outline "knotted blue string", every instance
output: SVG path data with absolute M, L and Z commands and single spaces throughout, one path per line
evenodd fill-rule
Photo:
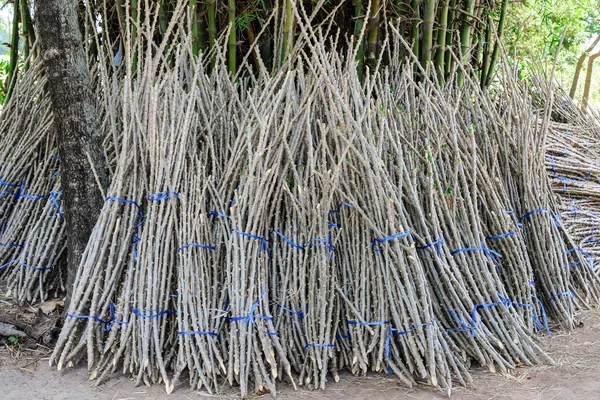
M 537 302 L 539 306 L 542 313 L 543 321 L 545 329 L 550 337 L 551 336 L 552 336 L 548 326 L 548 322 L 547 317 L 545 310 L 545 309 L 542 303 L 536 296 L 532 296 Z M 537 315 L 535 314 L 535 310 L 533 310 L 535 318 L 536 317 L 537 319 Z M 539 324 L 539 320 L 538 318 L 538 322 Z
M 106 325 L 105 327 L 105 331 L 109 332 L 114 324 L 120 324 L 127 325 L 129 322 L 117 321 L 115 318 L 114 308 L 115 306 L 113 302 L 110 302 L 110 319 L 107 321 L 101 319 L 101 318 L 94 316 L 83 316 L 68 314 L 68 317 L 78 319 L 92 319 L 96 321 Z
M 257 328 L 256 324 L 255 319 L 256 318 L 267 320 L 272 320 L 272 317 L 268 316 L 262 316 L 254 315 L 255 311 L 259 304 L 259 299 L 256 299 L 252 304 L 251 308 L 248 314 L 240 316 L 230 317 L 229 318 L 230 321 L 241 321 L 245 324 L 250 323 Z
M 138 243 L 142 240 L 136 235 L 133 235 L 132 238 L 133 255 L 134 259 L 134 263 L 138 262 L 137 261 L 138 254 L 137 247 Z
M 53 179 L 57 177 L 60 173 L 60 170 L 57 170 L 56 173 L 55 171 L 51 177 L 51 179 Z
M 211 217 L 216 217 L 227 218 L 231 218 L 225 214 L 215 211 L 211 211 L 207 214 Z
M 268 245 L 268 239 L 265 237 L 259 236 L 244 232 L 238 230 L 234 228 L 232 228 L 232 232 L 234 232 L 252 239 L 260 240 L 261 244 L 259 252 L 266 251 L 267 255 L 270 255 L 270 251 Z
M 62 195 L 62 192 L 50 192 L 50 198 L 53 204 L 57 210 L 57 213 L 59 217 L 59 219 L 63 219 L 63 215 L 62 215 L 60 206 L 57 200 L 57 196 Z
M 17 184 L 11 184 L 7 182 L 2 179 L 0 179 L 0 185 L 2 185 L 10 187 L 18 187 L 21 185 Z
M 551 301 L 555 300 L 560 297 L 573 296 L 573 293 L 570 291 L 566 291 L 554 295 L 549 298 L 548 300 Z
M 422 324 L 418 325 L 407 331 L 401 331 L 392 327 L 390 327 L 390 329 L 386 338 L 385 349 L 385 358 L 389 358 L 391 354 L 390 342 L 391 342 L 392 333 L 395 333 L 399 335 L 406 335 L 412 333 L 422 326 L 429 326 L 433 325 L 430 323 L 426 323 L 428 324 Z
M 305 249 L 304 247 L 299 245 L 295 243 L 278 231 L 277 230 L 273 230 L 272 233 L 274 233 L 283 239 L 290 245 L 300 250 L 304 251 Z
M 0 243 L 0 246 L 5 247 L 21 247 L 22 249 L 23 245 L 22 244 L 12 243 Z
M 363 325 L 367 326 L 382 325 L 388 325 L 389 323 L 389 321 L 385 321 L 367 322 L 363 322 L 355 320 L 347 320 L 348 325 Z
M 469 332 L 473 338 L 475 335 L 475 329 L 482 324 L 481 318 L 477 323 L 477 310 L 482 309 L 488 308 L 500 305 L 503 305 L 507 308 L 513 304 L 511 300 L 502 296 L 499 293 L 498 295 L 501 300 L 502 301 L 483 304 L 475 304 L 471 312 L 471 318 L 470 325 L 463 323 L 458 317 L 453 310 L 449 310 L 451 314 L 459 324 L 463 328 L 448 328 L 447 331 L 452 331 Z
M 298 316 L 302 319 L 304 318 L 304 314 L 302 310 L 295 311 L 280 304 L 276 302 L 273 302 L 277 305 L 284 310 L 288 312 Z
M 129 204 L 133 205 L 138 208 L 138 214 L 141 219 L 142 219 L 140 223 L 135 227 L 137 227 L 141 226 L 145 221 L 145 219 L 140 205 L 136 202 L 135 201 L 121 198 L 118 198 L 114 196 L 108 196 L 105 201 L 113 201 L 120 202 L 125 204 Z
M 336 228 L 340 228 L 340 224 L 336 223 L 329 223 L 328 226 L 329 229 Z
M 178 250 L 179 251 L 186 249 L 190 247 L 196 247 L 210 250 L 215 251 L 216 249 L 214 246 L 198 244 L 196 243 L 190 243 L 180 247 Z
M 588 253 L 580 248 L 573 248 L 565 250 L 567 253 L 578 252 L 582 253 L 582 254 L 588 258 L 590 266 L 590 269 L 593 269 L 593 262 L 594 264 L 593 257 Z M 569 264 L 569 267 L 575 266 L 579 264 L 581 262 L 579 261 Z
M 339 213 L 340 211 L 341 206 L 345 206 L 349 208 L 353 208 L 355 207 L 351 204 L 344 201 L 343 201 L 339 203 L 338 209 L 329 210 L 329 214 Z
M 379 244 L 382 244 L 388 241 L 400 238 L 409 236 L 410 235 L 410 231 L 405 231 L 407 232 L 397 233 L 393 234 L 393 235 L 381 238 L 374 238 L 372 242 L 372 251 L 377 252 L 378 252 L 382 251 L 380 247 L 376 246 Z
M 172 197 L 175 199 L 179 199 L 179 193 L 175 191 L 171 192 L 167 191 L 163 191 L 165 192 L 160 192 L 154 193 L 148 196 L 148 200 L 151 201 L 161 201 L 166 200 Z
M 555 176 L 554 178 L 558 180 L 563 182 L 563 193 L 567 192 L 566 191 L 567 183 L 571 183 L 582 184 L 585 182 L 583 181 L 579 181 L 562 176 Z
M 334 347 L 334 344 L 323 344 L 313 343 L 309 343 L 304 346 L 304 350 L 305 350 L 309 347 L 314 347 L 329 348 Z
M 54 267 L 34 267 L 23 262 L 23 261 L 18 260 L 15 260 L 8 262 L 0 266 L 0 270 L 10 265 L 15 264 L 15 263 L 32 270 L 37 271 L 44 271 L 52 269 Z
M 333 254 L 335 250 L 335 246 L 331 243 L 331 233 L 329 233 L 327 239 L 318 238 L 314 238 L 310 240 L 308 244 L 305 246 L 310 247 L 323 247 L 327 248 L 328 256 L 331 260 Z M 315 243 L 310 243 L 312 242 L 317 242 Z
M 453 256 L 459 253 L 464 252 L 468 252 L 481 251 L 485 254 L 495 263 L 497 267 L 499 272 L 501 272 L 500 264 L 497 258 L 502 258 L 502 255 L 495 251 L 491 249 L 485 247 L 484 248 L 483 243 L 481 248 L 465 248 L 457 249 L 449 253 Z
M 219 335 L 215 332 L 203 331 L 179 331 L 178 334 L 181 335 L 207 335 L 215 337 Z
M 19 198 L 30 199 L 44 199 L 47 197 L 43 195 L 36 195 L 24 194 L 25 184 L 26 183 L 22 182 L 19 188 L 19 189 L 15 195 L 15 202 L 19 200 Z
M 336 334 L 335 338 L 338 339 L 348 339 L 352 336 L 348 335 L 340 334 Z
M 507 233 L 490 236 L 485 237 L 486 240 L 490 240 L 503 238 L 512 236 L 516 235 L 516 232 L 512 231 L 508 232 Z
M 159 312 L 155 314 L 147 315 L 142 312 L 146 310 L 141 310 L 136 308 L 132 308 L 132 313 L 137 316 L 149 319 L 157 318 L 163 315 L 172 315 L 177 313 L 177 310 L 164 310 Z
M 533 214 L 538 213 L 545 213 L 550 215 L 554 220 L 556 226 L 560 226 L 558 221 L 557 218 L 561 214 L 553 215 L 550 211 L 543 209 L 536 209 L 531 211 L 530 211 L 523 215 L 519 220 L 523 222 L 527 219 Z
M 442 237 L 433 242 L 422 246 L 418 246 L 414 247 L 421 250 L 429 248 L 434 247 L 438 256 L 439 256 L 441 252 L 441 248 L 444 242 L 444 238 Z

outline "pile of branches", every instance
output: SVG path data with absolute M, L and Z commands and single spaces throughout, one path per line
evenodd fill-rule
M 450 393 L 453 385 L 470 385 L 469 367 L 474 363 L 493 372 L 553 362 L 539 346 L 538 335 L 550 335 L 550 325 L 573 329 L 576 312 L 599 304 L 600 284 L 585 253 L 574 251 L 571 238 L 556 216 L 558 208 L 545 168 L 545 143 L 550 124 L 552 101 L 540 113 L 530 92 L 516 82 L 513 71 L 503 70 L 503 86 L 492 93 L 482 90 L 473 72 L 454 69 L 445 85 L 413 77 L 420 65 L 416 57 L 408 67 L 398 61 L 405 42 L 392 25 L 385 50 L 390 56 L 390 66 L 374 70 L 361 81 L 353 52 L 341 55 L 319 29 L 303 23 L 296 52 L 290 53 L 290 62 L 274 73 L 250 71 L 232 78 L 222 56 L 209 75 L 204 71 L 211 58 L 196 57 L 183 26 L 172 26 L 177 45 L 124 60 L 123 70 L 98 69 L 94 74 L 99 93 L 111 185 L 103 189 L 106 201 L 79 266 L 67 318 L 49 363 L 62 369 L 86 360 L 91 378 L 101 383 L 117 372 L 131 375 L 138 384 L 163 384 L 169 394 L 183 378 L 193 387 L 217 394 L 225 383 L 239 388 L 242 397 L 267 390 L 275 396 L 277 382 L 323 389 L 329 379 L 338 380 L 340 370 L 363 376 L 369 370 L 392 374 L 409 387 L 422 382 Z M 50 196 L 55 147 L 45 96 L 23 90 L 20 102 L 11 98 L 8 111 L 28 102 L 36 113 L 2 113 L 4 140 L 19 144 L 23 130 L 31 142 L 16 160 L 3 145 L 0 162 L 4 195 L 1 214 L 8 227 L 11 257 L 28 249 L 39 251 L 40 235 L 53 235 L 45 245 L 64 248 L 58 200 Z M 19 262 L 1 266 L 17 290 L 28 290 L 16 277 L 28 268 Z M 51 281 L 54 267 L 38 273 L 39 283 Z M 24 86 L 43 87 L 39 76 Z M 40 199 L 21 198 L 24 194 L 39 193 Z M 34 230 L 30 216 L 44 223 Z
M 600 166 L 598 162 L 600 155 L 600 116 L 590 108 L 581 109 L 579 105 L 571 100 L 566 94 L 558 90 L 557 95 L 560 99 L 555 110 L 555 122 L 551 123 L 548 130 L 546 158 L 546 169 L 559 206 L 556 217 L 564 227 L 573 242 L 570 251 L 579 253 L 587 258 L 596 275 L 600 275 L 600 236 L 597 226 L 600 222 Z M 536 82 L 537 87 L 543 86 L 543 82 Z

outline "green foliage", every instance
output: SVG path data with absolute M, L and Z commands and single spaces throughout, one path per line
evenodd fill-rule
M 565 33 L 562 49 L 558 60 L 556 73 L 558 78 L 569 82 L 572 77 L 574 67 L 585 43 L 595 34 L 600 33 L 600 0 L 527 0 L 523 2 L 511 2 L 509 9 L 509 18 L 507 22 L 505 43 L 508 53 L 515 56 L 522 73 L 526 74 L 531 68 L 532 59 L 546 67 L 551 66 L 559 46 L 562 34 Z
M 17 345 L 19 342 L 19 336 L 17 335 L 12 335 L 8 337 L 8 342 L 13 345 Z

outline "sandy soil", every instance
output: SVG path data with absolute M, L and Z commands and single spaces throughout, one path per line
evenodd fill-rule
M 551 338 L 542 339 L 542 345 L 556 362 L 556 366 L 546 366 L 530 368 L 520 368 L 508 374 L 492 374 L 487 371 L 473 371 L 474 385 L 470 388 L 456 388 L 452 396 L 455 400 L 535 400 L 551 400 L 600 399 L 600 312 L 588 313 L 582 327 L 569 334 L 557 333 Z M 132 381 L 124 376 L 117 376 L 99 387 L 87 380 L 87 371 L 82 366 L 62 373 L 48 367 L 46 351 L 12 347 L 0 349 L 0 399 L 39 399 L 50 400 L 79 399 L 109 400 L 142 399 L 202 399 L 207 398 L 236 399 L 235 391 L 219 396 L 211 396 L 204 392 L 191 391 L 184 381 L 169 397 L 164 392 L 162 386 L 146 387 L 136 387 Z M 446 394 L 424 387 L 409 389 L 401 386 L 398 381 L 385 375 L 373 374 L 360 378 L 344 375 L 339 383 L 330 383 L 325 391 L 295 391 L 291 388 L 282 387 L 277 395 L 279 399 L 351 400 L 366 399 L 372 400 L 411 399 L 424 400 L 447 398 Z M 260 397 L 268 399 L 273 397 L 266 395 Z

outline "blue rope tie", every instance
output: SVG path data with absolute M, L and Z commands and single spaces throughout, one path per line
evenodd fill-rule
M 137 247 L 138 243 L 142 240 L 137 235 L 133 235 L 132 237 L 133 255 L 134 259 L 134 263 L 137 263 L 137 259 L 138 255 Z
M 259 316 L 254 314 L 259 303 L 259 299 L 256 299 L 252 304 L 251 308 L 248 314 L 246 315 L 231 317 L 229 317 L 229 320 L 234 322 L 237 321 L 242 321 L 243 324 L 251 323 L 257 328 L 256 324 L 255 319 L 256 318 L 267 320 L 272 320 L 272 317 L 266 316 Z
M 593 269 L 594 262 L 592 256 L 581 248 L 573 248 L 565 250 L 567 253 L 578 252 L 582 253 L 586 258 L 588 258 L 590 266 L 590 269 Z M 570 267 L 580 264 L 580 261 L 569 264 L 569 268 Z
M 177 313 L 177 310 L 164 310 L 159 312 L 155 314 L 147 315 L 142 312 L 147 310 L 140 310 L 136 308 L 132 308 L 132 313 L 137 316 L 149 319 L 157 318 L 163 315 L 172 315 Z
M 385 358 L 389 358 L 391 354 L 390 342 L 391 342 L 392 333 L 395 333 L 399 335 L 407 335 L 414 332 L 415 331 L 419 328 L 423 326 L 430 326 L 433 324 L 429 323 L 427 324 L 422 324 L 418 325 L 407 331 L 401 331 L 392 327 L 390 327 L 390 329 L 386 338 L 385 349 Z
M 277 230 L 273 230 L 272 233 L 274 233 L 283 239 L 290 245 L 300 250 L 304 251 L 305 249 L 304 247 L 299 245 L 295 243 L 278 231 Z
M 442 246 L 444 242 L 444 238 L 442 237 L 433 242 L 422 246 L 418 246 L 414 247 L 421 250 L 429 248 L 434 247 L 438 256 L 440 255 Z
M 331 242 L 331 233 L 328 233 L 328 235 L 327 239 L 318 238 L 314 238 L 310 240 L 306 247 L 323 247 L 327 248 L 328 256 L 331 260 L 332 256 L 332 255 L 335 251 L 335 247 Z M 316 242 L 316 244 L 314 243 L 310 243 L 312 242 Z
M 351 204 L 344 201 L 343 201 L 339 203 L 338 209 L 329 210 L 329 214 L 332 214 L 339 213 L 342 206 L 345 206 L 349 208 L 353 208 L 355 207 Z
M 57 177 L 59 174 L 60 176 L 60 170 L 57 170 L 56 173 L 55 171 L 51 177 L 51 179 L 53 179 Z
M 516 232 L 512 231 L 508 232 L 507 233 L 490 236 L 485 237 L 486 240 L 500 239 L 501 238 L 510 237 L 516 235 Z
M 559 214 L 553 215 L 550 211 L 543 209 L 536 209 L 528 212 L 522 216 L 518 221 L 525 222 L 526 219 L 530 218 L 530 216 L 536 213 L 543 213 L 548 214 L 552 217 L 554 221 L 556 226 L 560 226 L 557 220 L 557 218 L 561 215 Z
M 21 185 L 17 184 L 11 184 L 7 182 L 2 179 L 0 179 L 0 185 L 2 185 L 10 187 L 18 187 Z
M 349 339 L 351 336 L 350 335 L 336 334 L 335 338 L 338 339 Z
M 259 252 L 266 251 L 267 255 L 271 256 L 270 255 L 270 251 L 268 245 L 268 239 L 265 237 L 255 235 L 240 231 L 236 229 L 232 228 L 232 232 L 234 232 L 252 239 L 260 240 L 261 244 Z
M 171 192 L 167 191 L 163 192 L 160 192 L 154 193 L 148 196 L 148 200 L 151 201 L 161 201 L 166 200 L 170 198 L 179 199 L 179 193 L 175 191 Z
M 512 210 L 504 210 L 504 214 L 505 213 L 509 215 L 515 214 L 514 213 L 514 211 Z
M 505 298 L 498 294 L 502 301 L 483 304 L 475 304 L 471 312 L 471 318 L 470 325 L 463 323 L 458 317 L 453 310 L 449 310 L 451 314 L 459 324 L 463 328 L 448 328 L 447 331 L 452 331 L 469 332 L 473 338 L 475 335 L 475 329 L 482 324 L 481 318 L 477 323 L 477 310 L 482 309 L 488 308 L 500 305 L 504 305 L 507 309 L 513 304 L 511 300 L 507 298 Z
M 210 250 L 215 251 L 216 249 L 214 246 L 198 244 L 196 243 L 190 243 L 179 247 L 178 251 L 180 251 L 186 249 L 190 247 L 196 247 Z
M 127 325 L 129 322 L 118 321 L 115 319 L 114 308 L 114 303 L 110 301 L 110 319 L 107 321 L 101 319 L 101 318 L 94 316 L 83 316 L 68 314 L 68 317 L 78 319 L 92 319 L 96 321 L 106 325 L 105 327 L 105 331 L 109 332 L 114 324 L 120 324 Z
M 383 325 L 387 325 L 391 322 L 387 321 L 365 322 L 364 322 L 353 320 L 347 320 L 348 325 L 361 325 L 368 326 Z
M 554 178 L 558 180 L 563 182 L 563 194 L 566 193 L 567 183 L 571 183 L 582 184 L 585 182 L 583 181 L 579 181 L 562 176 L 555 176 Z
M 288 312 L 298 316 L 302 319 L 304 318 L 304 314 L 302 310 L 295 311 L 280 304 L 276 302 L 273 302 L 277 305 L 284 310 Z
M 215 332 L 203 331 L 179 331 L 178 334 L 181 335 L 207 335 L 215 337 L 219 335 Z
M 225 214 L 215 211 L 210 211 L 208 214 L 209 217 L 216 217 L 227 218 L 231 218 Z
M 8 266 L 16 263 L 22 266 L 35 271 L 44 271 L 52 269 L 54 267 L 34 267 L 23 262 L 19 260 L 15 260 L 8 262 L 0 266 L 0 270 Z
M 59 219 L 63 220 L 63 215 L 62 215 L 60 206 L 57 200 L 57 196 L 62 195 L 62 192 L 50 192 L 50 198 L 53 204 L 57 210 L 57 213 L 59 217 Z
M 133 205 L 138 208 L 138 214 L 141 219 L 141 222 L 135 227 L 138 227 L 142 225 L 145 221 L 145 219 L 140 205 L 136 202 L 132 200 L 125 199 L 112 196 L 108 196 L 105 201 L 114 201 L 126 204 L 130 204 Z
M 573 296 L 573 293 L 570 291 L 564 291 L 566 292 L 559 293 L 552 296 L 547 300 L 552 301 L 553 301 L 560 297 Z
M 340 224 L 336 223 L 329 223 L 328 226 L 329 229 L 336 228 L 340 228 Z
M 500 264 L 497 258 L 502 258 L 502 255 L 495 251 L 491 249 L 485 247 L 484 248 L 483 243 L 481 248 L 465 248 L 457 249 L 449 253 L 453 256 L 459 253 L 464 252 L 468 252 L 481 251 L 491 259 L 497 267 L 499 272 L 501 272 Z
M 305 350 L 310 347 L 314 347 L 329 348 L 334 347 L 334 344 L 323 344 L 313 343 L 309 343 L 304 346 L 304 350 Z
M 23 245 L 22 244 L 12 243 L 0 243 L 0 246 L 5 247 L 21 247 L 22 249 Z
M 407 232 L 397 233 L 393 234 L 393 235 L 381 238 L 374 238 L 372 242 L 372 251 L 377 252 L 378 252 L 382 251 L 380 247 L 378 247 L 378 244 L 382 244 L 388 241 L 400 238 L 409 236 L 410 235 L 410 231 L 405 231 Z

